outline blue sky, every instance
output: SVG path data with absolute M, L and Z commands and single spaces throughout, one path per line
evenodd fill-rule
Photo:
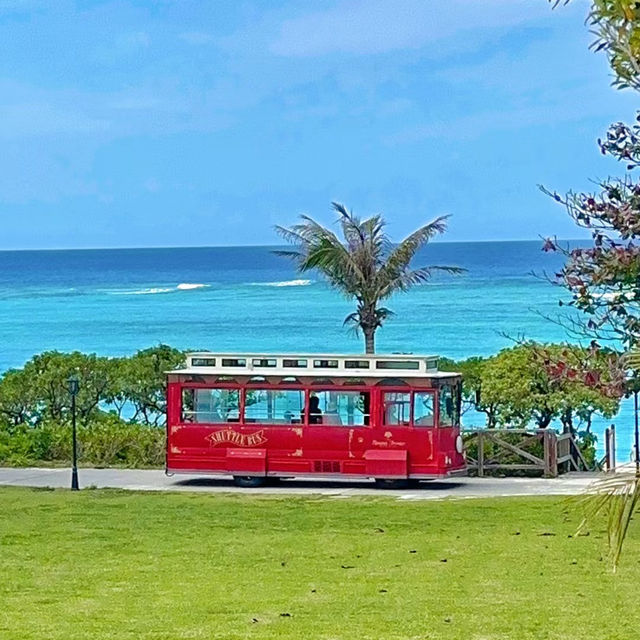
M 560 190 L 591 188 L 591 180 L 621 171 L 612 160 L 600 157 L 595 142 L 611 121 L 632 119 L 639 100 L 632 94 L 612 90 L 605 58 L 587 51 L 591 38 L 583 22 L 588 4 L 583 0 L 552 12 L 545 0 L 341 0 L 287 1 L 123 0 L 115 2 L 52 0 L 0 0 L 0 201 L 1 249 L 275 244 L 274 223 L 290 224 L 304 211 L 327 223 L 333 219 L 328 204 L 337 199 L 362 214 L 383 212 L 396 239 L 436 215 L 452 213 L 447 241 L 530 239 L 552 234 L 567 238 L 579 236 L 563 210 L 537 191 L 538 182 Z

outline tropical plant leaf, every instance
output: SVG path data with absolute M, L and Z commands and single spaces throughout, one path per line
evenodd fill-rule
M 585 508 L 585 516 L 580 528 L 604 514 L 607 518 L 607 526 L 609 549 L 609 556 L 615 571 L 618 566 L 621 554 L 631 521 L 640 501 L 640 477 L 637 473 L 623 472 L 618 472 L 610 476 L 606 476 L 598 480 L 589 487 L 588 493 L 580 499 Z
M 626 368 L 633 370 L 637 372 L 640 371 L 640 349 L 636 348 L 631 350 L 624 354 L 623 358 L 623 362 Z

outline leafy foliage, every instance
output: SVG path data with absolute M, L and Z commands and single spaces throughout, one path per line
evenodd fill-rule
M 345 321 L 364 334 L 366 353 L 373 353 L 375 349 L 375 332 L 392 315 L 392 311 L 380 304 L 396 293 L 407 291 L 411 287 L 429 280 L 433 272 L 438 270 L 458 274 L 463 270 L 457 267 L 435 266 L 413 268 L 412 263 L 418 252 L 435 236 L 446 231 L 446 216 L 442 216 L 419 228 L 395 246 L 385 231 L 386 222 L 379 214 L 364 220 L 360 219 L 342 205 L 334 202 L 333 207 L 337 213 L 342 239 L 337 235 L 308 216 L 302 216 L 302 222 L 289 228 L 277 226 L 275 231 L 296 249 L 276 251 L 277 254 L 292 259 L 301 272 L 316 270 L 323 274 L 332 285 L 347 297 L 355 299 L 357 304 L 356 312 L 348 315 Z
M 0 379 L 0 414 L 10 427 L 25 424 L 33 426 L 48 421 L 63 423 L 70 419 L 71 399 L 68 388 L 68 379 L 72 374 L 78 378 L 79 390 L 76 401 L 78 419 L 83 424 L 90 424 L 106 410 L 113 409 L 120 418 L 126 406 L 133 409 L 132 422 L 156 426 L 163 423 L 166 406 L 166 371 L 175 368 L 184 362 L 184 353 L 163 344 L 138 352 L 129 358 L 103 358 L 94 354 L 47 352 L 35 356 L 20 369 L 9 370 Z
M 634 473 L 623 472 L 610 476 L 606 476 L 599 480 L 592 486 L 589 494 L 583 498 L 585 509 L 585 518 L 582 526 L 591 521 L 601 514 L 607 515 L 609 554 L 615 571 L 617 567 L 633 516 L 640 504 L 640 477 Z
M 611 178 L 600 182 L 596 193 L 569 193 L 565 196 L 550 194 L 564 206 L 577 225 L 592 232 L 593 246 L 585 249 L 561 248 L 555 240 L 546 240 L 544 250 L 560 250 L 566 257 L 565 266 L 555 276 L 555 281 L 571 293 L 571 305 L 588 316 L 587 322 L 572 320 L 573 328 L 596 338 L 613 338 L 636 354 L 640 345 L 640 181 L 629 173 L 621 178 Z M 613 83 L 617 88 L 640 90 L 640 3 L 635 0 L 592 0 L 588 22 L 596 37 L 593 48 L 606 53 L 614 78 Z M 603 482 L 594 496 L 586 499 L 592 517 L 604 511 L 609 513 L 609 539 L 614 568 L 618 561 L 631 519 L 637 508 L 640 495 L 638 476 L 626 474 Z M 640 157 L 640 114 L 633 125 L 616 122 L 609 129 L 604 140 L 598 140 L 601 152 L 625 163 L 628 172 L 638 169 Z M 638 388 L 638 369 L 632 364 L 638 360 L 635 356 L 628 361 L 634 371 L 635 380 L 627 388 L 631 391 Z
M 165 452 L 165 430 L 137 424 L 127 423 L 110 414 L 101 414 L 88 425 L 80 425 L 78 429 L 79 460 L 84 464 L 96 467 L 115 466 L 138 467 L 157 467 L 163 464 Z M 10 430 L 0 427 L 0 464 L 12 466 L 24 466 L 39 463 L 68 463 L 71 457 L 71 426 L 67 423 L 47 422 L 36 427 L 23 424 Z
M 71 453 L 70 421 L 71 417 L 71 399 L 68 388 L 68 379 L 72 374 L 79 379 L 79 390 L 76 400 L 79 431 L 80 459 L 86 464 L 101 466 L 120 464 L 131 466 L 159 466 L 164 458 L 164 430 L 156 428 L 164 423 L 166 404 L 166 372 L 183 364 L 184 353 L 162 344 L 139 352 L 128 358 L 103 358 L 94 354 L 47 352 L 34 356 L 23 368 L 8 371 L 0 379 L 0 463 L 18 465 L 69 460 Z M 123 413 L 129 414 L 129 420 L 123 420 Z
M 614 74 L 613 85 L 621 89 L 632 88 L 636 90 L 640 89 L 640 3 L 636 0 L 591 0 L 591 5 L 586 20 L 595 39 L 591 46 L 592 50 L 604 52 L 607 56 L 610 66 Z M 549 0 L 554 7 L 569 4 L 570 0 Z
M 527 427 L 534 423 L 538 428 L 546 428 L 556 421 L 561 425 L 564 431 L 576 434 L 580 431 L 590 432 L 593 416 L 597 414 L 610 418 L 617 413 L 620 399 L 624 392 L 623 373 L 619 366 L 617 353 L 603 350 L 586 350 L 574 345 L 552 345 L 533 343 L 525 343 L 503 351 L 489 358 L 472 358 L 466 361 L 446 363 L 453 369 L 463 373 L 463 400 L 477 410 L 486 414 L 488 427 Z
M 130 358 L 121 358 L 111 362 L 112 369 L 115 373 L 109 392 L 105 397 L 108 402 L 112 402 L 120 415 L 124 406 L 129 403 L 136 409 L 132 420 L 143 424 L 156 426 L 163 423 L 166 410 L 166 372 L 176 368 L 184 363 L 184 353 L 166 345 L 161 345 L 140 351 Z
M 640 182 L 629 174 L 621 178 L 610 178 L 599 182 L 597 191 L 590 193 L 569 192 L 565 196 L 542 189 L 564 206 L 577 225 L 591 231 L 593 247 L 571 249 L 560 245 L 552 238 L 545 242 L 544 249 L 558 251 L 566 256 L 566 264 L 552 279 L 571 293 L 570 305 L 589 316 L 586 322 L 571 320 L 574 329 L 597 339 L 617 339 L 627 348 L 640 344 Z M 633 0 L 592 0 L 588 21 L 596 37 L 593 47 L 607 54 L 617 87 L 640 90 L 640 3 Z M 619 122 L 611 125 L 604 139 L 598 141 L 601 152 L 624 163 L 628 172 L 638 168 L 640 161 L 640 113 L 632 126 Z

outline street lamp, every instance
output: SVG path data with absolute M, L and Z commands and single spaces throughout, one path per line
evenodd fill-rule
M 637 387 L 634 391 L 634 418 L 635 460 L 635 464 L 636 476 L 640 476 L 640 439 L 639 418 L 638 395 L 638 390 Z
M 67 379 L 68 387 L 68 391 L 71 397 L 72 421 L 72 465 L 71 490 L 75 491 L 79 490 L 77 463 L 77 443 L 76 420 L 76 399 L 79 389 L 79 381 L 76 375 L 72 375 Z

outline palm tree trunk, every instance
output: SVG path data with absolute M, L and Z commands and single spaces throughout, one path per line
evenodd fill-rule
M 365 339 L 365 354 L 371 354 L 375 353 L 375 328 L 363 328 L 363 331 Z

